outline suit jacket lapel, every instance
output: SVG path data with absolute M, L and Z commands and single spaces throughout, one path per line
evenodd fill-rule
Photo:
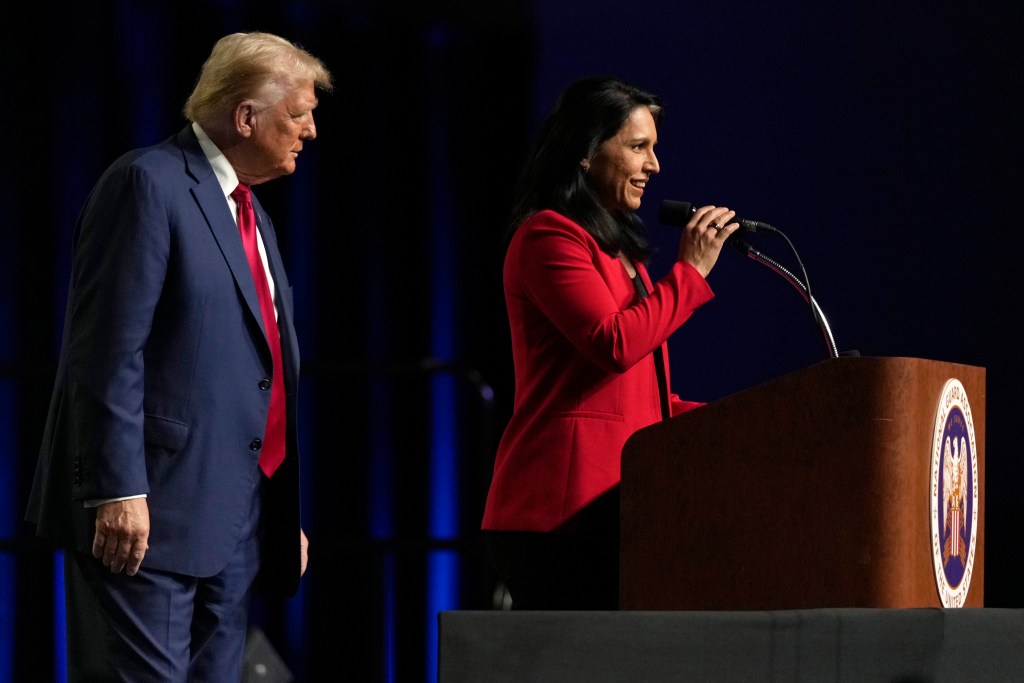
M 283 261 L 271 221 L 254 195 L 253 202 L 258 228 L 263 241 L 270 271 L 275 283 L 275 303 L 277 308 L 278 322 L 282 348 L 287 368 L 294 377 L 298 375 L 298 348 L 294 335 L 291 317 L 292 313 L 290 297 L 285 295 L 288 284 Z
M 197 182 L 191 191 L 219 246 L 220 250 L 251 313 L 263 329 L 262 317 L 259 306 L 259 301 L 237 227 L 219 183 L 190 125 L 179 133 L 178 141 L 182 149 L 187 171 Z

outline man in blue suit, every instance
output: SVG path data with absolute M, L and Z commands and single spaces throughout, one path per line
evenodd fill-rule
M 315 138 L 316 90 L 331 91 L 332 77 L 322 62 L 295 44 L 265 32 L 224 36 L 214 47 L 183 110 L 191 125 L 158 145 L 125 154 L 104 171 L 78 219 L 61 353 L 52 400 L 26 516 L 39 534 L 64 549 L 69 680 L 238 681 L 241 677 L 251 591 L 261 588 L 278 595 L 293 595 L 306 565 L 307 541 L 300 527 L 296 409 L 299 356 L 294 327 L 292 294 L 271 220 L 252 197 L 258 234 L 251 269 L 236 220 L 236 190 L 292 173 L 305 141 Z M 271 286 L 264 315 L 254 277 L 261 267 Z M 282 406 L 279 432 L 267 426 L 274 405 Z M 263 460 L 276 440 L 280 465 Z

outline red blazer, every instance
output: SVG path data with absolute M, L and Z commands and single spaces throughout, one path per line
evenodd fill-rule
M 503 282 L 511 331 L 515 386 L 513 415 L 500 441 L 482 523 L 484 530 L 551 531 L 590 502 L 619 483 L 621 450 L 632 433 L 661 419 L 654 351 L 664 352 L 668 371 L 666 339 L 714 294 L 697 269 L 677 261 L 666 276 L 653 285 L 643 264 L 635 266 L 650 295 L 641 301 L 622 261 L 603 252 L 590 234 L 568 218 L 548 209 L 529 218 L 517 229 L 504 259 Z M 703 405 L 671 395 L 672 415 Z

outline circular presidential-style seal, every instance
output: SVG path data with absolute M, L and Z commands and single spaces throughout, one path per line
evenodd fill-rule
M 958 379 L 953 378 L 946 381 L 938 401 L 932 443 L 930 495 L 931 499 L 931 545 L 936 587 L 943 607 L 962 607 L 965 603 L 971 580 L 976 550 L 979 497 L 978 468 L 974 425 L 966 390 Z

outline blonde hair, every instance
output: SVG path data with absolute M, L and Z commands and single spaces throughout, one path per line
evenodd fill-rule
M 333 89 L 332 76 L 324 64 L 306 50 L 279 36 L 261 32 L 229 34 L 217 41 L 202 68 L 193 91 L 184 105 L 183 112 L 186 118 L 207 128 L 219 125 L 227 118 L 239 103 L 247 99 L 255 100 L 264 106 L 271 106 L 277 100 L 272 93 L 276 91 L 282 95 L 297 84 L 311 81 L 322 90 L 329 92 Z

